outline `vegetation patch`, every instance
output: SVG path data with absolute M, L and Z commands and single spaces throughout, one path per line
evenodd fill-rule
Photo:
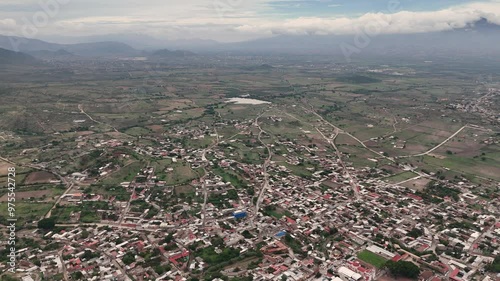
M 377 268 L 382 268 L 386 263 L 387 261 L 388 260 L 378 255 L 367 250 L 361 251 L 363 252 L 358 253 L 357 257 L 361 260 L 374 266 Z

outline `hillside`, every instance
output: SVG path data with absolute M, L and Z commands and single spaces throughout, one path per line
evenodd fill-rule
M 37 60 L 33 57 L 24 53 L 16 52 L 0 48 L 0 65 L 23 65 L 36 64 Z

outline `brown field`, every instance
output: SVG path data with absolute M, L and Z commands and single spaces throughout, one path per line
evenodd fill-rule
M 430 180 L 426 178 L 421 178 L 406 182 L 400 185 L 417 191 L 422 191 L 431 180 Z
M 183 194 L 195 192 L 195 188 L 189 185 L 185 185 L 181 186 L 175 187 L 175 192 L 176 194 L 180 194 L 183 193 Z
M 481 154 L 481 150 L 489 145 L 487 145 L 482 142 L 490 136 L 483 132 L 475 130 L 465 130 L 465 132 L 463 131 L 453 139 L 438 149 L 437 152 L 444 155 L 448 150 L 452 152 L 457 156 L 466 157 L 473 157 Z
M 232 110 L 243 110 L 247 109 L 246 107 L 242 106 L 234 105 L 230 104 L 229 106 L 231 109 Z
M 91 135 L 95 133 L 92 131 L 81 131 L 76 133 L 78 134 L 76 135 L 82 136 Z
M 12 165 L 6 162 L 0 161 L 0 176 L 6 176 L 8 174 L 7 169 L 12 166 Z
M 399 150 L 403 152 L 403 151 L 405 152 L 400 154 L 402 155 L 405 155 L 410 154 L 408 155 L 422 153 L 430 149 L 432 147 L 428 147 L 420 144 L 416 144 L 412 143 L 414 144 L 406 144 L 405 148 L 403 150 Z
M 160 132 L 164 131 L 164 127 L 161 125 L 150 125 L 152 126 L 147 126 L 147 128 L 148 128 L 155 132 Z
M 337 144 L 344 144 L 351 145 L 360 146 L 359 142 L 356 141 L 356 140 L 349 136 L 345 134 L 339 134 L 336 139 L 335 142 Z M 364 143 L 368 146 L 369 146 L 368 143 Z
M 398 174 L 403 172 L 403 170 L 395 166 L 391 165 L 386 165 L 378 167 L 381 169 L 385 169 L 392 172 L 394 174 Z
M 39 190 L 35 191 L 30 191 L 20 192 L 16 192 L 16 201 L 20 201 L 29 199 L 33 197 L 34 198 L 40 198 L 45 195 L 49 195 L 53 192 L 50 190 Z M 1 197 L 0 198 L 0 202 L 7 202 L 8 198 L 8 196 L 9 195 L 5 194 Z
M 186 99 L 178 99 L 174 100 L 167 100 L 159 101 L 159 106 L 163 106 L 157 111 L 166 112 L 176 109 L 180 109 L 185 108 L 193 104 L 194 103 L 190 100 Z
M 435 158 L 440 159 L 446 159 L 446 156 L 432 153 L 429 153 L 428 155 Z
M 24 182 L 24 184 L 29 184 L 44 183 L 48 183 L 52 180 L 56 180 L 56 178 L 53 174 L 43 171 L 37 171 L 39 172 L 34 172 L 29 174 L 26 178 Z
M 128 136 L 120 132 L 116 132 L 112 131 L 114 132 L 108 132 L 105 134 L 113 138 L 118 138 L 116 139 L 123 137 L 128 137 Z

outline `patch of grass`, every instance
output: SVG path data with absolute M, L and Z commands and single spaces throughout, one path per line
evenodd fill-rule
M 361 260 L 374 266 L 377 268 L 380 268 L 384 266 L 387 261 L 386 259 L 378 255 L 367 250 L 365 250 L 359 253 L 358 253 L 357 257 Z
M 15 205 L 15 216 L 18 220 L 17 225 L 20 226 L 26 223 L 40 219 L 42 217 L 49 211 L 53 204 L 47 203 L 21 203 L 17 202 Z M 7 202 L 3 203 L 0 203 L 0 223 L 7 225 L 7 219 L 11 217 L 9 217 L 8 206 Z
M 246 182 L 238 175 L 232 171 L 228 169 L 224 169 L 220 167 L 216 167 L 218 168 L 213 169 L 213 172 L 221 177 L 222 177 L 222 181 L 226 182 L 230 182 L 235 188 L 243 188 L 247 186 Z
M 134 162 L 129 165 L 125 167 L 121 167 L 120 170 L 108 176 L 106 179 L 102 180 L 103 185 L 104 184 L 115 185 L 122 183 L 120 182 L 128 182 L 132 181 L 137 174 L 144 166 L 144 164 L 140 162 Z

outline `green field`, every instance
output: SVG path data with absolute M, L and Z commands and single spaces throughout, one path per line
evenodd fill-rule
M 367 250 L 361 251 L 363 252 L 358 253 L 357 257 L 361 260 L 374 266 L 377 268 L 380 268 L 384 266 L 387 261 L 386 259 L 382 257 Z
M 53 204 L 49 203 L 21 203 L 17 202 L 19 203 L 15 203 L 15 218 L 18 218 L 17 225 L 20 226 L 24 224 L 24 223 L 28 223 L 39 220 L 41 218 L 49 211 Z M 6 203 L 0 203 L 0 220 L 3 224 L 7 225 L 6 220 L 9 219 L 8 204 Z
M 116 184 L 114 185 L 119 184 L 122 182 L 128 182 L 132 181 L 137 174 L 145 165 L 138 161 L 130 164 L 124 167 L 122 167 L 117 171 L 111 174 L 106 176 L 106 178 L 101 183 L 111 185 Z

